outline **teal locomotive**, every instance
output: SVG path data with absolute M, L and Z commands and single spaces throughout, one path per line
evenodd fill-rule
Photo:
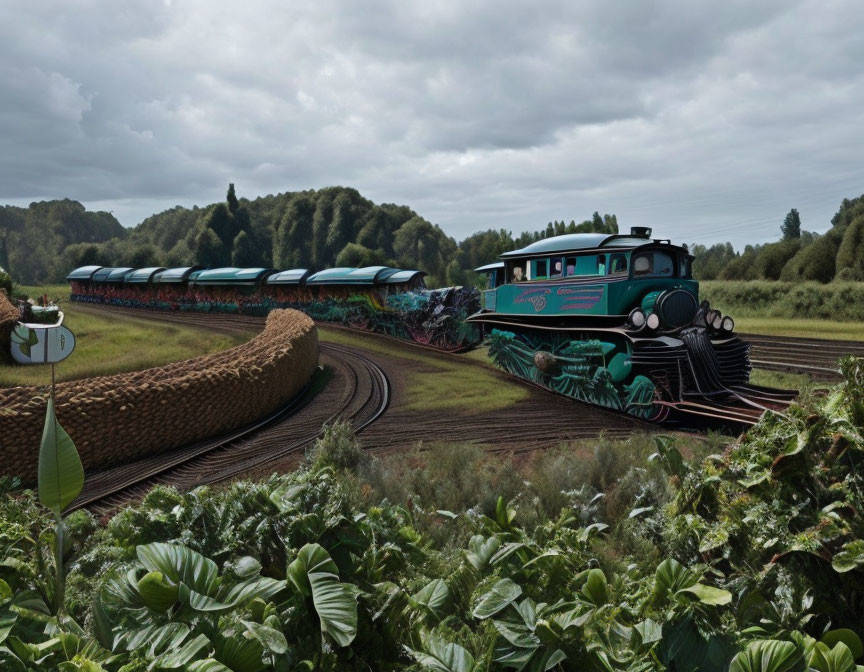
M 482 294 L 481 309 L 467 320 L 485 327 L 491 360 L 504 370 L 556 392 L 648 420 L 661 421 L 681 413 L 743 424 L 753 423 L 767 409 L 780 410 L 788 405 L 795 393 L 750 385 L 749 345 L 734 333 L 735 321 L 699 301 L 699 286 L 692 276 L 692 257 L 685 248 L 651 237 L 651 228 L 634 227 L 629 234 L 571 234 L 547 238 L 501 255 L 500 261 L 474 270 L 488 274 L 487 288 Z

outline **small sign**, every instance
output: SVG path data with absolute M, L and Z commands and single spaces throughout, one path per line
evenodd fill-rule
M 11 336 L 11 353 L 14 360 L 21 364 L 43 364 L 60 362 L 71 354 L 75 346 L 75 337 L 69 329 L 62 325 L 44 326 L 33 324 L 20 324 L 15 327 Z

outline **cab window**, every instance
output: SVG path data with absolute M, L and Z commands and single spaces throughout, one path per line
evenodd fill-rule
M 643 253 L 634 257 L 633 262 L 633 277 L 672 277 L 674 274 L 675 264 L 673 258 L 665 252 L 656 251 Z
M 690 279 L 692 276 L 691 259 L 687 257 L 681 257 L 679 265 L 679 277 L 686 279 Z
M 531 279 L 545 279 L 549 277 L 549 258 L 531 260 L 532 268 L 532 272 Z
M 617 275 L 626 274 L 628 270 L 627 257 L 625 254 L 618 253 L 616 254 L 611 254 L 609 264 L 609 273 L 612 275 Z

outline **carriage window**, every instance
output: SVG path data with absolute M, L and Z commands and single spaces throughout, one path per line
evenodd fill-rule
M 563 262 L 562 258 L 555 257 L 550 259 L 551 271 L 550 278 L 558 278 L 562 277 L 563 273 Z
M 599 255 L 597 258 L 597 275 L 606 275 L 606 255 Z
M 617 275 L 627 273 L 628 267 L 626 254 L 610 254 L 610 274 Z
M 538 259 L 532 261 L 533 271 L 531 279 L 545 279 L 549 277 L 549 259 Z

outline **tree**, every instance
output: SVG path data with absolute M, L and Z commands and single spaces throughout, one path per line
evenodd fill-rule
M 852 221 L 847 227 L 838 250 L 836 259 L 837 275 L 839 279 L 860 281 L 864 280 L 864 213 Z
M 201 228 L 195 239 L 194 254 L 195 252 L 196 263 L 208 267 L 220 267 L 225 265 L 224 261 L 226 254 L 225 248 L 218 236 L 213 230 L 206 226 Z
M 793 208 L 786 216 L 783 224 L 781 228 L 783 240 L 788 240 L 800 238 L 801 234 L 801 223 L 799 214 L 797 210 Z
M 229 210 L 232 215 L 236 215 L 239 208 L 239 202 L 236 196 L 235 191 L 234 184 L 230 182 L 226 198 L 226 200 Z
M 356 243 L 348 243 L 339 253 L 335 260 L 335 265 L 339 267 L 361 267 L 381 265 L 388 265 L 390 264 L 381 250 L 373 250 Z
M 759 277 L 770 280 L 778 280 L 786 264 L 802 247 L 800 237 L 785 239 L 776 243 L 763 245 L 759 249 L 756 261 L 756 272 Z
M 824 283 L 830 282 L 834 278 L 836 267 L 836 258 L 839 245 L 838 234 L 832 229 L 826 234 L 818 238 L 811 244 L 803 248 L 793 257 L 788 262 L 781 273 L 780 279 L 786 281 L 801 281 L 812 280 Z
M 231 260 L 232 266 L 244 268 L 253 267 L 258 264 L 258 256 L 256 246 L 250 235 L 245 231 L 240 231 L 237 235 L 233 242 Z

